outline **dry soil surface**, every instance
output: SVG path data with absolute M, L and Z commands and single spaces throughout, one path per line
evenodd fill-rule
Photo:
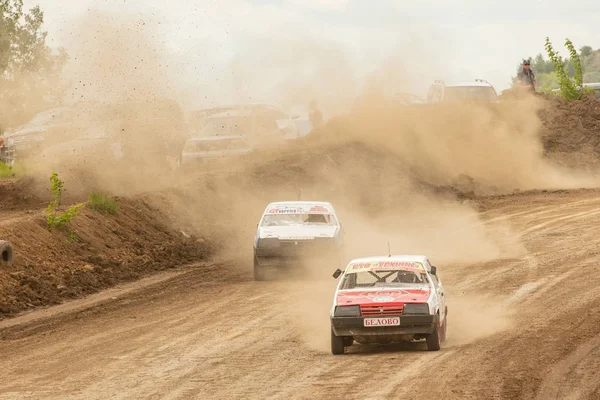
M 222 261 L 192 268 L 165 281 L 153 282 L 144 288 L 115 295 L 81 309 L 46 317 L 40 311 L 0 329 L 0 367 L 3 377 L 0 387 L 0 398 L 123 399 L 127 398 L 198 399 L 264 398 L 417 399 L 577 399 L 600 398 L 600 282 L 598 232 L 600 224 L 600 194 L 598 190 L 525 193 L 482 199 L 477 202 L 485 226 L 504 220 L 520 233 L 525 250 L 522 256 L 472 265 L 437 265 L 449 296 L 449 339 L 439 352 L 427 352 L 422 344 L 376 346 L 352 345 L 344 356 L 332 356 L 328 350 L 328 312 L 335 281 L 289 281 L 253 282 L 250 265 Z

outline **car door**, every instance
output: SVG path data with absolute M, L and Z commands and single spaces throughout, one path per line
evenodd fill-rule
M 445 295 L 443 287 L 441 281 L 437 275 L 431 275 L 432 280 L 437 294 L 438 301 L 440 313 L 440 319 L 443 321 L 445 317 L 446 311 L 446 306 Z
M 446 305 L 444 289 L 436 270 L 436 275 L 430 274 L 430 276 L 434 285 L 434 289 L 436 293 L 437 300 L 440 314 L 440 318 L 442 322 L 445 317 L 446 309 Z M 431 270 L 431 264 L 427 261 L 428 266 L 428 270 Z

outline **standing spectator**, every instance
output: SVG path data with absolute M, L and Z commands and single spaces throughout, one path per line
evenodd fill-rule
M 523 69 L 519 73 L 517 77 L 517 81 L 522 85 L 530 90 L 534 92 L 536 91 L 536 86 L 537 84 L 535 75 L 533 71 L 530 66 L 530 60 L 523 60 Z

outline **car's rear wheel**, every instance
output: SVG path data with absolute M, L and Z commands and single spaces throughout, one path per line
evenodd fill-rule
M 261 268 L 255 255 L 254 258 L 254 280 L 257 281 L 263 281 L 267 278 L 265 276 L 265 272 L 264 268 Z
M 441 330 L 439 320 L 438 322 L 435 326 L 434 332 L 428 335 L 427 334 L 426 340 L 428 351 L 436 351 L 440 350 L 441 344 Z
M 336 355 L 343 354 L 344 352 L 344 337 L 338 336 L 336 336 L 332 328 L 331 331 L 331 350 L 332 354 Z
M 445 342 L 446 341 L 447 329 L 447 316 L 445 316 L 441 331 L 441 343 Z

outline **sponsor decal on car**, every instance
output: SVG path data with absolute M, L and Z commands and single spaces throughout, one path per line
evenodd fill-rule
M 421 263 L 417 262 L 391 261 L 379 261 L 375 262 L 363 262 L 351 264 L 345 269 L 349 272 L 369 271 L 384 270 L 395 270 L 418 271 L 425 271 L 424 267 Z
M 400 318 L 398 317 L 389 317 L 385 318 L 365 318 L 363 323 L 365 327 L 371 327 L 392 326 L 399 326 L 400 324 Z
M 303 213 L 301 208 L 291 207 L 279 207 L 277 208 L 273 208 L 268 211 L 269 214 L 299 214 Z
M 395 298 L 394 297 L 386 296 L 380 296 L 378 297 L 374 297 L 372 298 L 373 302 L 391 302 L 395 300 Z
M 320 205 L 317 205 L 312 207 L 308 210 L 308 214 L 327 214 L 331 213 L 331 211 L 325 207 Z
M 322 205 L 302 205 L 298 206 L 294 205 L 278 205 L 271 208 L 267 210 L 266 214 L 322 214 L 329 215 L 334 213 L 332 209 Z

